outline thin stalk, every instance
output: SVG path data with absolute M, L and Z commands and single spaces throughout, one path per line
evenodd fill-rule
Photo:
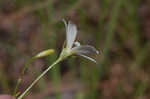
M 26 63 L 21 73 L 21 75 L 18 80 L 14 91 L 13 96 L 16 97 L 21 93 L 19 92 L 17 92 L 21 83 L 22 79 L 22 78 L 27 70 L 29 65 L 30 65 L 30 63 L 34 61 L 36 59 L 47 56 L 55 52 L 54 51 L 53 49 L 47 49 L 49 50 L 45 50 L 39 53 L 35 56 L 29 59 Z
M 23 69 L 21 73 L 21 76 L 18 78 L 16 86 L 14 91 L 13 96 L 16 97 L 20 94 L 17 92 L 21 83 L 22 79 L 22 78 L 24 75 L 30 63 L 35 59 L 37 58 L 33 57 L 32 58 L 28 60 Z
M 52 67 L 61 61 L 60 57 L 58 60 L 57 60 L 51 65 L 40 75 L 36 78 L 26 90 L 16 99 L 22 99 L 33 86 L 46 74 Z
M 18 91 L 18 90 L 22 80 L 22 77 L 20 77 L 17 81 L 17 83 L 14 91 L 13 96 L 16 97 L 21 93 L 19 92 Z

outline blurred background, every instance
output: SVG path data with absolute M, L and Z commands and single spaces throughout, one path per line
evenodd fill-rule
M 150 99 L 150 48 L 150 0 L 75 0 L 0 0 L 0 94 L 13 94 L 17 81 L 26 62 L 33 56 L 42 51 L 50 48 L 55 49 L 56 52 L 47 57 L 35 60 L 29 65 L 28 70 L 23 77 L 21 84 L 19 87 L 19 92 L 23 92 L 40 73 L 56 60 L 61 51 L 64 42 L 66 38 L 65 27 L 61 19 L 64 18 L 71 21 L 77 25 L 78 29 L 78 33 L 77 40 L 81 42 L 81 44 L 87 44 L 95 46 L 98 50 L 102 52 L 100 55 L 96 55 L 92 56 L 99 62 L 96 64 L 81 57 L 74 56 L 67 59 L 56 66 L 34 86 L 25 99 L 101 99 Z

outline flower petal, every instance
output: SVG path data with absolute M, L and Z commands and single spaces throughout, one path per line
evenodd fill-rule
M 95 59 L 92 58 L 82 54 L 76 54 L 79 55 L 93 62 L 97 63 Z
M 77 29 L 76 25 L 69 21 L 67 25 L 67 23 L 63 18 L 64 25 L 65 23 L 66 31 L 67 45 L 68 48 L 72 48 L 74 42 L 77 34 Z
M 62 18 L 62 20 L 64 23 L 67 31 L 67 23 L 64 18 L 63 20 Z
M 87 45 L 83 45 L 79 46 L 72 48 L 72 51 L 79 54 L 87 54 L 94 53 L 99 54 L 99 50 L 98 52 L 93 46 Z

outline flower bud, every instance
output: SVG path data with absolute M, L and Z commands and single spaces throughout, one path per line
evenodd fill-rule
M 34 58 L 39 58 L 47 56 L 55 52 L 55 50 L 51 49 L 47 49 L 49 50 L 45 50 L 37 54 Z

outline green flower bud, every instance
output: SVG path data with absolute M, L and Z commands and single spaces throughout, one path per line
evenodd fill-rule
M 47 49 L 49 50 L 45 50 L 37 54 L 34 58 L 39 58 L 47 56 L 54 53 L 56 51 L 52 49 Z

